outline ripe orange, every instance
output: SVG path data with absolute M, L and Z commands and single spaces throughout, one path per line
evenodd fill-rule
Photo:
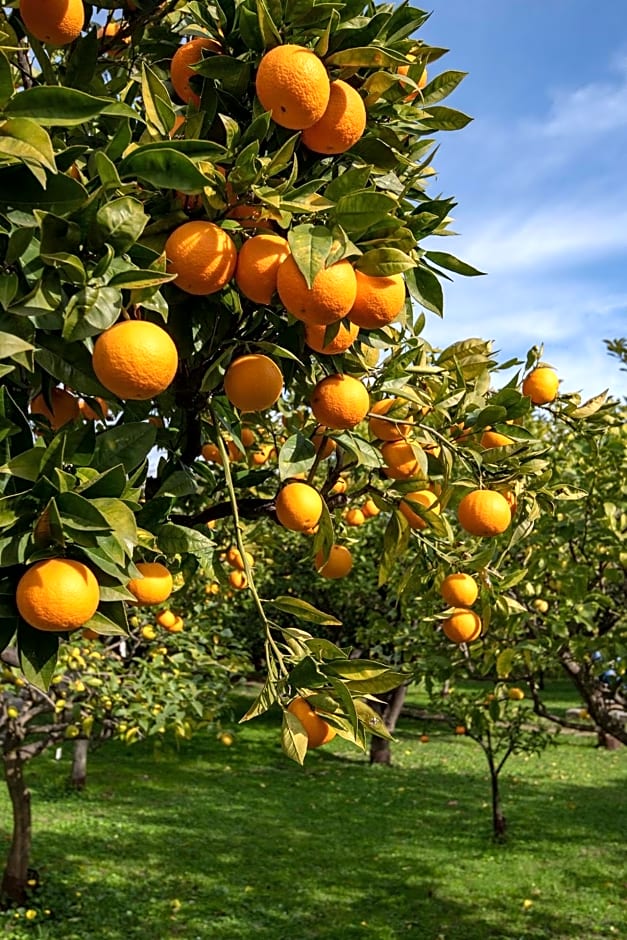
M 510 509 L 512 518 L 513 518 L 517 510 L 517 499 L 516 494 L 513 490 L 509 489 L 505 489 L 500 491 L 506 500 Z
M 329 103 L 330 91 L 330 82 L 324 65 L 314 52 L 299 45 L 286 44 L 277 46 L 266 53 L 260 61 L 256 77 L 256 93 L 264 109 L 271 112 L 272 119 L 281 126 L 293 130 L 302 130 L 311 126 L 321 119 Z
M 305 337 L 306 343 L 313 351 L 326 355 L 337 355 L 346 351 L 354 342 L 359 332 L 359 326 L 345 321 L 340 323 L 336 335 L 325 344 L 325 334 L 327 326 L 323 324 L 305 324 Z
M 313 749 L 321 746 L 331 741 L 336 736 L 336 730 L 317 714 L 315 710 L 304 698 L 298 696 L 289 703 L 288 709 L 291 713 L 296 716 L 303 726 L 308 738 L 308 747 Z
M 49 397 L 51 408 L 47 406 L 42 393 L 38 394 L 31 402 L 30 407 L 31 414 L 41 415 L 47 419 L 52 429 L 56 431 L 68 423 L 77 419 L 80 414 L 79 400 L 65 389 L 60 387 L 53 387 L 50 392 Z
M 384 443 L 381 448 L 381 453 L 386 466 L 392 473 L 386 474 L 396 479 L 410 479 L 424 475 L 421 466 L 415 454 L 411 443 L 405 440 L 395 440 Z
M 331 438 L 325 437 L 322 428 L 312 436 L 311 441 L 317 452 L 320 451 L 320 459 L 327 459 L 336 449 L 336 442 Z
M 428 81 L 428 75 L 426 66 L 425 66 L 417 83 L 418 89 L 411 92 L 402 100 L 407 103 L 411 103 L 418 95 L 420 90 L 424 89 Z M 408 65 L 400 65 L 397 70 L 398 74 L 407 76 L 410 66 Z M 410 83 L 401 81 L 400 83 L 401 87 L 406 87 Z
M 251 463 L 256 466 L 262 466 L 270 459 L 276 455 L 276 451 L 273 445 L 268 443 L 258 444 L 256 449 L 251 453 L 250 458 Z
M 475 612 L 465 609 L 456 609 L 450 617 L 443 621 L 442 626 L 443 631 L 447 638 L 453 642 L 458 644 L 473 641 L 481 635 L 482 625 L 481 619 Z
M 166 241 L 165 250 L 168 260 L 168 271 L 177 275 L 175 282 L 176 286 L 188 293 L 199 296 L 205 296 L 221 290 L 231 279 L 235 271 L 237 260 L 237 250 L 235 244 L 227 232 L 211 222 L 199 220 L 184 223 L 173 231 Z
M 173 56 L 170 69 L 170 75 L 173 87 L 178 96 L 186 103 L 193 103 L 197 108 L 200 104 L 200 97 L 192 88 L 190 80 L 197 74 L 191 67 L 202 61 L 203 57 L 203 49 L 218 55 L 223 51 L 220 43 L 213 39 L 204 37 L 193 39 L 179 47 Z
M 237 220 L 243 230 L 262 230 L 274 233 L 274 224 L 271 218 L 265 217 L 261 214 L 265 211 L 260 205 L 240 204 L 229 209 L 225 214 L 225 218 Z M 229 184 L 227 182 L 227 192 L 229 188 Z
M 231 546 L 226 553 L 226 562 L 232 567 L 240 571 L 245 571 L 245 566 L 244 561 L 240 552 L 236 546 Z M 254 560 L 252 555 L 248 552 L 246 552 L 246 559 L 249 565 L 252 566 Z
M 366 520 L 366 517 L 362 509 L 358 508 L 350 508 L 344 514 L 344 519 L 347 525 L 354 526 L 360 526 L 364 524 Z
M 311 400 L 312 411 L 318 423 L 332 429 L 347 429 L 355 427 L 367 415 L 370 405 L 369 395 L 366 388 L 359 380 L 347 375 L 334 374 L 321 380 L 314 389 Z
M 486 449 L 505 446 L 514 443 L 513 439 L 490 429 L 486 429 L 483 433 L 480 439 L 480 445 Z
M 80 34 L 84 24 L 84 9 L 82 0 L 30 0 L 20 0 L 20 15 L 26 30 L 42 43 L 48 43 L 55 46 L 64 46 L 74 41 Z
M 245 572 L 236 569 L 229 573 L 228 578 L 231 587 L 237 590 L 245 590 L 248 586 L 248 582 Z
M 218 447 L 212 443 L 207 443 L 202 446 L 201 453 L 203 458 L 207 461 L 222 464 L 223 462 L 222 456 Z
M 345 478 L 339 477 L 338 479 L 331 489 L 329 493 L 337 495 L 346 493 L 348 484 Z
M 32 627 L 45 631 L 72 631 L 82 626 L 92 618 L 99 604 L 99 585 L 93 572 L 83 563 L 73 560 L 61 558 L 52 558 L 36 562 L 27 569 L 18 582 L 16 593 L 16 604 L 21 617 Z
M 404 515 L 412 529 L 421 530 L 428 526 L 427 521 L 420 516 L 409 503 L 416 503 L 437 514 L 441 512 L 437 495 L 429 490 L 421 490 L 406 494 L 399 504 L 400 511 Z
M 308 149 L 320 154 L 338 154 L 346 152 L 361 138 L 366 127 L 367 117 L 364 102 L 359 93 L 349 84 L 341 80 L 331 82 L 329 100 L 325 112 L 317 122 L 303 131 L 301 141 Z
M 157 615 L 156 620 L 159 625 L 165 628 L 169 628 L 175 623 L 177 619 L 177 615 L 173 611 L 169 610 L 164 610 Z
M 235 274 L 235 280 L 240 291 L 249 299 L 259 304 L 270 304 L 277 287 L 277 275 L 279 267 L 290 253 L 289 244 L 285 238 L 272 234 L 259 234 L 245 241 L 239 252 Z
M 410 433 L 411 424 L 391 419 L 399 417 L 406 417 L 407 409 L 407 403 L 400 398 L 382 399 L 372 404 L 370 410 L 371 415 L 390 415 L 390 420 L 374 417 L 369 417 L 369 429 L 373 437 L 385 441 L 396 441 L 406 437 Z
M 150 321 L 126 320 L 116 324 L 102 333 L 97 339 L 92 360 L 93 369 L 98 379 L 105 388 L 120 399 L 135 400 L 149 400 L 164 391 L 174 379 L 178 365 L 178 354 L 174 342 L 164 329 Z
M 361 508 L 361 510 L 366 519 L 376 517 L 381 511 L 372 498 L 366 500 Z
M 313 528 L 318 524 L 323 508 L 323 504 L 321 496 L 313 487 L 306 483 L 298 482 L 288 482 L 280 491 L 276 499 L 276 512 L 278 520 L 284 527 L 294 531 L 302 531 Z
M 448 606 L 458 608 L 462 607 L 467 608 L 471 607 L 477 599 L 479 590 L 477 583 L 473 577 L 465 573 L 452 573 L 445 578 L 440 586 L 440 593 L 445 602 Z
M 529 397 L 534 405 L 543 405 L 554 401 L 558 394 L 559 380 L 557 375 L 554 370 L 548 367 L 538 367 L 530 372 L 523 381 L 522 386 L 522 394 Z
M 466 727 L 462 725 L 457 725 L 454 730 L 456 735 L 465 735 L 466 733 Z
M 511 512 L 508 502 L 502 494 L 493 490 L 486 489 L 482 490 L 475 490 L 465 495 L 460 502 L 458 509 L 458 519 L 463 529 L 475 536 L 493 536 L 503 533 L 509 526 L 511 522 Z
M 405 302 L 405 284 L 402 274 L 397 274 L 381 277 L 377 277 L 365 274 L 359 270 L 355 270 L 356 280 L 356 291 L 354 303 L 348 314 L 351 321 L 366 329 L 379 329 L 393 322 L 399 315 L 403 309 Z
M 233 360 L 227 369 L 224 379 L 224 390 L 227 397 L 234 406 L 245 412 L 260 411 L 270 408 L 279 398 L 283 389 L 283 375 L 274 361 L 265 355 L 255 354 L 248 354 Z
M 174 622 L 169 625 L 163 627 L 170 633 L 179 633 L 183 631 L 184 625 L 184 621 L 180 616 L 176 616 Z
M 346 547 L 338 544 L 333 544 L 330 549 L 329 555 L 325 562 L 324 554 L 321 549 L 315 556 L 315 565 L 317 570 L 320 575 L 328 579 L 339 579 L 347 575 L 351 570 L 353 566 L 353 561 L 351 553 Z
M 357 289 L 355 273 L 349 261 L 343 260 L 323 269 L 316 276 L 310 289 L 291 254 L 279 267 L 277 285 L 280 300 L 289 313 L 308 324 L 328 325 L 346 316 L 354 303 Z
M 79 400 L 79 410 L 84 420 L 95 421 L 101 421 L 107 418 L 109 411 L 107 402 L 102 397 L 97 397 L 96 400 L 100 408 L 100 414 L 93 409 L 82 399 Z
M 130 579 L 127 588 L 136 598 L 138 603 L 144 605 L 154 605 L 163 603 L 171 594 L 173 587 L 173 580 L 171 574 L 165 566 L 157 562 L 140 562 L 136 566 L 142 577 Z
M 251 428 L 243 427 L 240 435 L 240 439 L 245 448 L 250 448 L 255 442 L 256 438 L 254 433 Z

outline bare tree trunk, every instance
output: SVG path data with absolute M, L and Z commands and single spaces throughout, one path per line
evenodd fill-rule
M 12 805 L 13 825 L 12 839 L 0 890 L 2 897 L 22 905 L 25 901 L 28 878 L 28 870 L 31 848 L 31 796 L 24 779 L 24 769 L 25 763 L 20 754 L 19 748 L 15 748 L 3 754 L 5 778 Z
M 81 790 L 85 788 L 87 779 L 87 761 L 89 745 L 89 738 L 77 738 L 74 743 L 72 764 L 70 776 L 70 785 L 77 790 Z
M 507 824 L 506 819 L 502 811 L 501 806 L 499 783 L 499 771 L 496 767 L 491 754 L 487 754 L 491 780 L 492 812 L 493 837 L 496 842 L 505 842 Z
M 591 673 L 590 668 L 587 664 L 577 661 L 569 649 L 561 651 L 560 657 L 563 668 L 570 677 L 586 704 L 588 712 L 598 728 L 607 735 L 627 745 L 627 726 L 623 719 L 624 710 L 619 707 L 619 703 L 607 698 L 604 694 L 601 685 Z
M 388 731 L 393 735 L 406 696 L 407 686 L 403 685 L 379 696 L 386 703 L 382 705 L 372 704 L 379 712 Z M 372 734 L 370 752 L 370 763 L 391 765 L 391 752 L 390 741 Z

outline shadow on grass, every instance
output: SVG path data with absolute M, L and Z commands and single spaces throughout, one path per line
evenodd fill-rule
M 618 785 L 577 786 L 544 780 L 541 786 L 526 780 L 505 786 L 513 838 L 508 847 L 496 848 L 489 839 L 486 780 L 477 772 L 462 775 L 442 768 L 371 767 L 328 751 L 312 754 L 304 771 L 287 762 L 277 746 L 269 746 L 261 725 L 246 743 L 226 751 L 212 741 L 200 742 L 176 760 L 166 754 L 157 763 L 141 746 L 130 750 L 114 747 L 93 757 L 90 789 L 69 800 L 61 833 L 57 821 L 46 827 L 45 815 L 55 816 L 60 802 L 47 787 L 35 794 L 43 810 L 36 826 L 36 853 L 41 859 L 63 858 L 50 879 L 62 883 L 81 923 L 103 940 L 188 938 L 214 940 L 345 940 L 394 940 L 407 937 L 419 940 L 506 940 L 552 938 L 575 940 L 592 938 L 590 923 L 580 913 L 540 909 L 524 920 L 512 916 L 512 896 L 518 897 L 518 886 L 501 879 L 502 867 L 532 864 L 535 856 L 559 860 L 559 878 L 578 883 L 584 870 L 587 888 L 609 901 L 614 891 L 607 883 L 608 865 L 622 866 L 624 855 L 625 793 Z M 600 832 L 608 827 L 607 807 L 615 807 L 611 839 L 597 859 Z M 474 871 L 494 865 L 495 878 L 482 887 L 473 884 Z M 554 872 L 539 869 L 538 880 L 549 885 Z M 75 901 L 74 887 L 82 890 L 80 901 Z M 58 930 L 67 914 L 59 913 Z

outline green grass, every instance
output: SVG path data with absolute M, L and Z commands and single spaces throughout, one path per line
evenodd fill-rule
M 156 759 L 148 746 L 107 746 L 91 756 L 89 786 L 83 794 L 69 793 L 64 786 L 69 764 L 45 755 L 31 766 L 34 818 L 34 861 L 43 881 L 30 906 L 39 913 L 31 923 L 9 911 L 0 920 L 0 936 L 49 940 L 249 940 L 401 940 L 520 940 L 586 940 L 624 936 L 625 908 L 621 898 L 627 838 L 626 755 L 595 749 L 593 736 L 569 737 L 541 758 L 513 758 L 503 780 L 503 794 L 511 835 L 505 847 L 491 843 L 488 781 L 481 753 L 474 743 L 433 724 L 428 745 L 419 742 L 423 724 L 404 720 L 399 730 L 392 768 L 374 767 L 342 742 L 309 755 L 304 771 L 286 760 L 279 750 L 278 716 L 271 715 L 241 727 L 230 749 L 210 735 Z M 3 793 L 4 825 L 0 837 L 8 831 L 8 806 Z

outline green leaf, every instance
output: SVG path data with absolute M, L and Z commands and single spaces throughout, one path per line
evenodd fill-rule
M 35 629 L 20 619 L 18 623 L 17 634 L 17 644 L 20 667 L 27 681 L 43 691 L 47 691 L 55 671 L 58 653 L 60 637 L 59 633 L 43 631 Z
M 118 253 L 123 253 L 133 246 L 140 237 L 148 221 L 148 217 L 144 211 L 142 203 L 128 195 L 109 202 L 99 209 L 96 217 L 97 233 L 100 241 L 110 243 Z
M 268 678 L 265 682 L 258 696 L 242 718 L 240 718 L 239 723 L 249 720 L 266 712 L 278 699 L 276 688 L 275 684 Z
M 306 223 L 294 227 L 288 234 L 288 240 L 293 257 L 310 290 L 318 273 L 326 267 L 327 260 L 333 248 L 334 239 L 330 230 L 323 226 Z
M 138 422 L 133 422 L 111 428 L 101 434 L 97 438 L 94 460 L 94 466 L 101 471 L 122 464 L 129 473 L 145 461 L 156 440 L 156 430 L 154 426 L 148 423 Z
M 499 653 L 496 658 L 496 666 L 497 674 L 500 679 L 506 679 L 510 674 L 516 653 L 514 649 L 508 648 Z
M 449 131 L 453 131 L 462 129 L 468 125 L 473 119 L 469 116 L 459 111 L 445 107 L 430 107 L 428 111 L 429 117 L 422 117 L 421 124 L 430 130 Z
M 138 540 L 137 527 L 134 513 L 130 507 L 120 499 L 102 498 L 92 498 L 91 503 L 104 517 L 118 540 L 122 545 L 127 555 L 131 559 Z
M 35 349 L 33 345 L 22 339 L 18 336 L 0 331 L 0 360 L 12 357 L 19 353 Z
M 308 742 L 308 736 L 302 724 L 297 717 L 288 711 L 284 711 L 281 733 L 281 743 L 282 749 L 286 756 L 302 766 L 307 752 Z
M 372 276 L 387 276 L 408 271 L 416 267 L 416 263 L 409 255 L 397 248 L 377 248 L 366 252 L 357 259 L 355 267 L 363 273 Z
M 0 202 L 13 208 L 29 210 L 37 208 L 59 213 L 66 213 L 81 207 L 87 200 L 87 192 L 79 182 L 64 174 L 57 174 L 47 177 L 46 186 L 37 181 L 25 166 L 5 166 L 0 169 Z
M 287 596 L 280 596 L 266 603 L 284 612 L 302 620 L 313 622 L 321 625 L 340 626 L 341 622 L 331 615 L 323 612 L 319 610 L 309 603 L 298 598 Z
M 300 473 L 308 472 L 312 465 L 316 454 L 315 448 L 311 441 L 298 432 L 288 438 L 280 449 L 278 460 L 280 476 L 282 480 Z
M 78 125 L 94 118 L 106 110 L 110 113 L 115 113 L 116 109 L 111 110 L 112 101 L 108 98 L 98 98 L 81 91 L 57 85 L 50 86 L 42 85 L 21 91 L 12 98 L 5 107 L 5 113 L 11 117 L 29 118 L 43 126 L 53 126 L 57 127 Z
M 421 104 L 423 107 L 427 107 L 447 97 L 455 90 L 468 73 L 459 71 L 450 70 L 441 73 L 428 83 L 422 91 Z
M 361 166 L 357 167 L 351 167 L 331 181 L 325 190 L 324 195 L 329 199 L 336 202 L 342 197 L 364 188 L 369 179 L 372 172 L 372 166 Z
M 427 309 L 441 317 L 444 315 L 444 301 L 442 287 L 436 275 L 423 266 L 418 266 L 411 272 L 411 276 L 406 279 L 411 296 Z
M 37 122 L 24 118 L 16 118 L 5 122 L 0 125 L 0 152 L 9 156 L 18 158 L 28 162 L 32 161 L 41 164 L 53 174 L 57 174 L 54 152 L 49 135 Z
M 175 115 L 171 100 L 165 85 L 145 61 L 142 64 L 142 97 L 148 121 L 164 136 L 168 135 L 174 125 Z
M 605 391 L 590 399 L 582 405 L 574 410 L 575 411 L 568 412 L 570 418 L 582 419 L 587 418 L 597 413 L 607 401 L 609 390 L 605 390 Z
M 70 341 L 75 341 L 99 334 L 114 324 L 119 317 L 122 305 L 122 297 L 120 291 L 112 287 L 85 287 L 71 298 L 67 306 L 62 334 L 63 338 Z
M 378 582 L 380 587 L 388 581 L 392 570 L 397 560 L 405 551 L 409 543 L 410 531 L 402 516 L 397 512 L 393 512 L 390 517 L 383 536 L 383 551 L 380 560 Z
M 341 196 L 336 205 L 335 216 L 338 223 L 351 235 L 355 237 L 364 233 L 379 221 L 387 216 L 399 204 L 394 197 L 372 190 L 362 190 Z
M 156 533 L 159 549 L 169 556 L 184 553 L 189 553 L 202 558 L 213 555 L 214 543 L 209 537 L 202 532 L 172 523 L 166 523 L 158 528 Z
M 391 49 L 374 46 L 357 47 L 352 49 L 346 49 L 328 56 L 325 61 L 326 66 L 339 66 L 357 68 L 365 67 L 369 68 L 396 67 L 407 62 L 406 56 Z
M 14 93 L 13 78 L 11 67 L 6 55 L 0 51 L 0 108 L 4 108 L 8 101 Z
M 175 279 L 176 275 L 149 269 L 142 269 L 132 268 L 127 271 L 121 272 L 113 276 L 109 282 L 109 287 L 114 287 L 126 289 L 144 289 L 152 287 L 156 287 Z
M 90 629 L 102 636 L 123 636 L 128 635 L 128 627 L 123 626 L 114 620 L 103 611 L 109 611 L 116 605 L 116 601 L 112 603 L 102 603 L 100 607 L 89 621 L 84 625 L 84 629 Z M 122 610 L 125 605 L 121 604 Z
M 359 720 L 365 727 L 367 731 L 378 736 L 388 740 L 394 740 L 386 726 L 381 716 L 370 706 L 365 702 L 357 698 L 354 702 L 357 715 Z
M 145 181 L 159 189 L 175 189 L 184 193 L 196 193 L 202 190 L 208 181 L 192 161 L 172 146 L 162 149 L 150 149 L 139 147 L 120 162 L 118 171 L 122 179 L 137 179 Z
M 479 276 L 484 274 L 484 273 L 448 253 L 436 251 L 427 251 L 424 256 L 434 264 L 441 267 L 463 276 Z

